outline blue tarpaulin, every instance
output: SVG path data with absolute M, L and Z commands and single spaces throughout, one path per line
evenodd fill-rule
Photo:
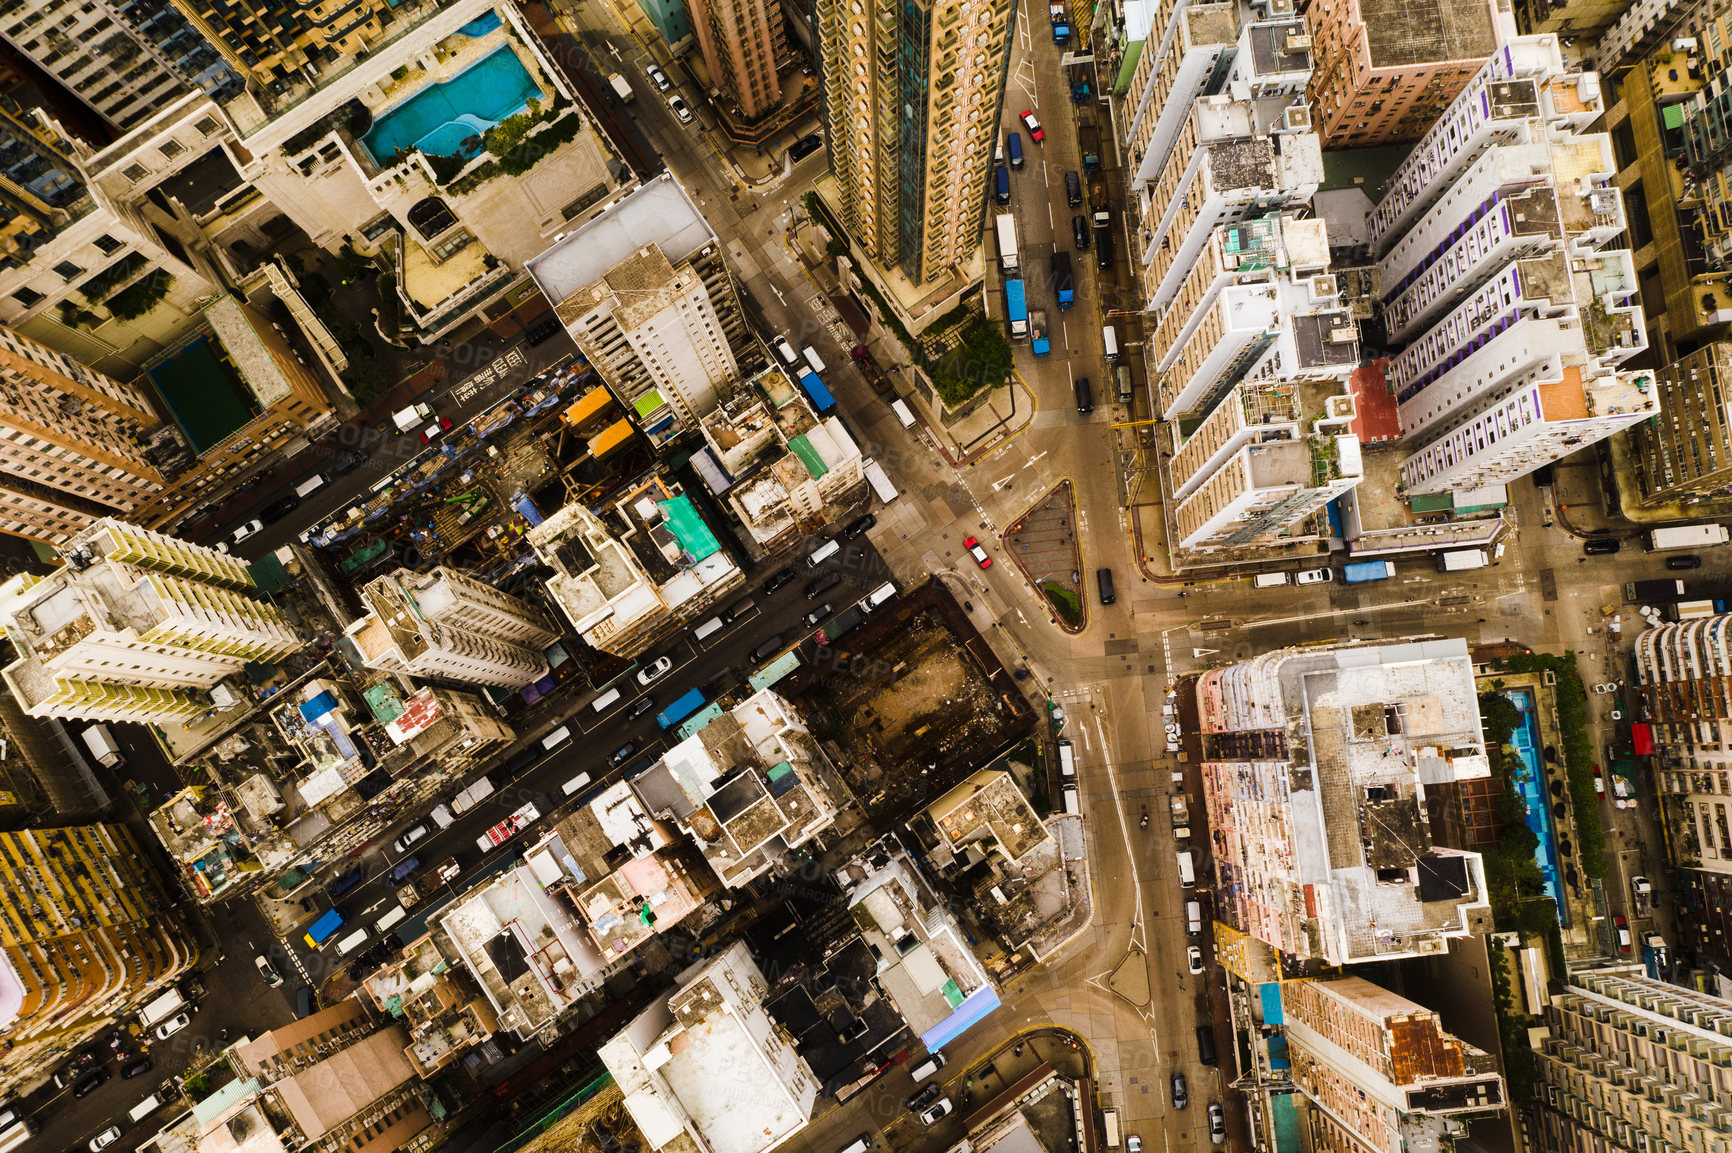
M 834 399 L 819 377 L 808 370 L 800 376 L 799 382 L 819 414 L 824 414 L 835 406 Z
M 526 494 L 517 498 L 514 503 L 515 508 L 533 527 L 541 525 L 545 520 L 528 495 Z
M 327 690 L 320 693 L 313 698 L 299 705 L 299 709 L 303 719 L 311 723 L 335 709 L 338 703 L 333 691 Z
M 941 1048 L 976 1024 L 1001 1004 L 995 991 L 989 986 L 977 990 L 963 1001 L 948 1018 L 921 1036 L 928 1052 Z

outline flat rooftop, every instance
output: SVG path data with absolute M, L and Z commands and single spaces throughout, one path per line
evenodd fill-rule
M 1483 0 L 1361 0 L 1360 6 L 1373 68 L 1409 67 L 1434 62 L 1484 60 L 1498 47 L 1492 5 Z
M 677 265 L 716 240 L 711 229 L 678 182 L 665 173 L 628 194 L 593 220 L 527 262 L 526 267 L 547 298 L 557 306 L 581 289 L 596 282 L 648 244 L 657 247 L 671 265 Z

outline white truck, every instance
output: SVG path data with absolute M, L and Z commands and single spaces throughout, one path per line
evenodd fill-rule
M 1680 549 L 1707 548 L 1727 543 L 1729 538 L 1728 528 L 1719 524 L 1701 524 L 1652 530 L 1648 537 L 1648 548 L 1653 551 Z
M 425 403 L 416 403 L 395 412 L 392 417 L 394 426 L 401 435 L 414 431 L 434 419 L 435 413 L 431 406 Z
M 1020 269 L 1015 218 L 1011 213 L 1000 213 L 995 218 L 995 222 L 1001 270 L 1008 275 Z
M 1442 552 L 1439 557 L 1439 571 L 1446 572 L 1466 571 L 1486 567 L 1490 561 L 1484 549 L 1459 549 Z
M 451 812 L 459 814 L 466 812 L 495 791 L 495 787 L 488 777 L 484 775 L 474 781 L 454 797 L 450 804 Z
M 616 72 L 609 75 L 608 79 L 611 86 L 622 102 L 629 103 L 634 100 L 635 94 L 626 79 L 620 73 Z
M 94 724 L 83 730 L 82 739 L 96 760 L 104 766 L 112 769 L 122 767 L 125 763 L 124 754 L 112 734 L 104 724 Z
M 139 1019 L 142 1026 L 147 1030 L 167 1019 L 188 1006 L 190 1002 L 176 989 L 170 988 L 148 1003 L 140 1010 Z

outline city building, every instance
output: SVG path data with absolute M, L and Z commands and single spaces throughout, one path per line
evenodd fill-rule
M 557 639 L 558 631 L 538 608 L 444 565 L 423 574 L 401 568 L 371 581 L 360 591 L 367 613 L 347 628 L 343 644 L 351 646 L 360 664 L 369 668 L 421 677 L 437 677 L 516 690 L 546 675 L 548 665 L 543 651 Z
M 836 189 L 834 204 L 842 225 L 881 279 L 898 281 L 916 295 L 956 281 L 978 280 L 978 258 L 994 150 L 1003 114 L 1015 5 L 1007 0 L 964 0 L 955 4 L 871 2 L 856 10 L 856 0 L 821 0 L 815 5 L 827 146 Z
M 1633 651 L 1637 685 L 1652 726 L 1648 733 L 1658 754 L 1654 775 L 1671 841 L 1671 856 L 1681 867 L 1674 873 L 1681 888 L 1679 926 L 1695 953 L 1732 960 L 1732 832 L 1728 832 L 1728 796 L 1732 794 L 1732 694 L 1727 677 L 1732 674 L 1731 615 L 1709 615 L 1645 630 L 1634 639 Z
M 1279 650 L 1208 672 L 1197 683 L 1203 783 L 1217 877 L 1216 918 L 1298 961 L 1318 960 L 1334 966 L 1442 952 L 1450 939 L 1480 932 L 1490 919 L 1481 855 L 1434 844 L 1426 811 L 1426 785 L 1489 776 L 1471 661 L 1465 641 L 1454 638 L 1406 644 Z
M 1600 38 L 1595 55 L 1597 67 L 1606 74 L 1613 74 L 1625 66 L 1639 64 L 1641 57 L 1661 47 L 1681 33 L 1692 32 L 1708 19 L 1725 20 L 1707 0 L 1634 0 L 1622 8 L 1611 25 Z
M 1664 111 L 1681 113 L 1684 154 L 1689 166 L 1683 199 L 1689 203 L 1705 260 L 1713 270 L 1724 273 L 1732 264 L 1732 14 L 1698 5 L 1699 18 L 1681 26 L 1694 34 L 1672 42 L 1666 80 L 1671 80 L 1682 48 L 1685 77 L 1699 82 L 1679 106 Z M 1677 20 L 1658 17 L 1649 34 L 1665 38 L 1680 30 Z M 1644 0 L 1632 8 L 1626 19 L 1655 6 L 1655 0 Z M 1666 128 L 1674 127 L 1672 114 L 1663 116 Z M 1674 139 L 1669 138 L 1667 152 L 1675 154 Z
M 66 823 L 97 818 L 113 801 L 93 772 L 87 749 L 75 736 L 75 731 L 52 719 L 26 716 L 13 694 L 0 690 L 0 804 L 0 827 L 15 828 L 25 824 Z
M 673 483 L 654 475 L 596 511 L 574 501 L 528 532 L 528 543 L 554 572 L 545 585 L 549 596 L 588 645 L 599 651 L 634 659 L 683 626 L 703 618 L 745 585 L 743 572 L 702 517 L 697 505 Z
M 40 1082 L 59 1059 L 164 991 L 198 959 L 190 933 L 164 907 L 166 899 L 130 831 L 122 825 L 96 825 L 0 833 L 0 984 L 0 1028 L 8 1041 L 0 1057 L 0 1093 L 10 1098 L 22 1088 Z
M 869 852 L 841 869 L 846 906 L 873 956 L 883 960 L 876 968 L 876 982 L 929 1052 L 937 1051 L 999 1007 L 1000 1000 L 994 986 L 945 900 L 935 893 L 906 849 L 892 841 L 880 851 Z
M 370 974 L 362 984 L 377 1012 L 400 1014 L 411 1038 L 403 1053 L 421 1078 L 428 1079 L 489 1039 L 498 1029 L 498 1020 L 492 1006 L 465 969 L 444 954 L 431 933 L 402 949 L 399 958 Z
M 1380 147 L 1416 141 L 1426 133 L 1500 45 L 1496 4 L 1483 0 L 1315 0 L 1305 11 L 1315 48 L 1316 68 L 1311 80 L 1311 96 L 1324 146 L 1331 149 Z
M 688 0 L 689 17 L 712 85 L 737 107 L 737 114 L 747 121 L 761 119 L 776 109 L 782 93 L 777 70 L 777 57 L 786 51 L 780 0 Z
M 1625 972 L 1573 970 L 1546 1006 L 1544 1030 L 1536 1030 L 1537 1086 L 1528 1114 L 1528 1139 L 1563 1153 L 1580 1153 L 1609 1146 L 1715 1150 L 1723 1145 L 1732 1114 L 1722 1097 L 1720 1070 L 1732 1063 L 1732 1003 L 1712 995 Z
M 451 944 L 452 951 L 482 991 L 500 1030 L 508 1030 L 524 1041 L 544 1032 L 551 1038 L 563 1016 L 576 1009 L 610 977 L 632 964 L 630 954 L 610 955 L 598 949 L 570 901 L 546 887 L 563 873 L 552 849 L 544 844 L 532 857 L 526 854 L 524 864 L 505 870 L 486 883 L 471 888 L 437 915 L 438 929 Z
M 374 1018 L 358 998 L 351 998 L 230 1047 L 226 1056 L 237 1077 L 201 1103 L 192 1115 L 200 1130 L 187 1153 L 223 1153 L 241 1148 L 344 1148 L 359 1153 L 388 1153 L 425 1146 L 436 1124 L 430 1101 L 405 1051 L 411 1038 L 404 1024 Z
M 1154 403 L 1163 418 L 1174 553 L 1215 554 L 1223 563 L 1245 548 L 1320 540 L 1330 533 L 1318 516 L 1327 503 L 1356 487 L 1363 475 L 1358 438 L 1350 431 L 1356 408 L 1345 383 L 1359 362 L 1358 327 L 1338 297 L 1323 221 L 1271 216 L 1219 227 L 1209 238 L 1150 338 Z
M 1223 72 L 1204 71 L 1216 49 L 1205 44 L 1201 61 L 1184 55 L 1193 21 L 1175 19 L 1175 32 L 1163 49 L 1189 82 L 1161 94 L 1169 70 L 1156 60 L 1144 86 L 1150 91 L 1137 125 L 1148 124 L 1149 145 L 1137 156 L 1130 208 L 1132 247 L 1149 312 L 1158 315 L 1168 307 L 1219 227 L 1308 203 L 1323 178 L 1321 146 L 1305 101 L 1305 87 L 1311 75 L 1311 49 L 1303 22 L 1289 17 L 1272 22 L 1242 24 Z M 1200 34 L 1203 41 L 1227 32 L 1225 27 Z M 1192 96 L 1201 77 L 1203 96 Z
M 528 263 L 529 271 L 580 349 L 654 442 L 663 443 L 681 427 L 689 427 L 716 405 L 717 390 L 746 371 L 762 365 L 764 359 L 747 325 L 722 245 L 678 181 L 666 173 L 615 201 L 598 217 L 573 231 Z
M 820 1083 L 796 1049 L 793 1037 L 772 1019 L 763 1005 L 771 986 L 741 941 L 679 975 L 680 987 L 657 1001 L 599 1048 L 599 1055 L 624 1095 L 625 1107 L 650 1150 L 697 1148 L 713 1153 L 767 1153 L 804 1128 L 811 1119 Z
M 725 501 L 758 546 L 769 552 L 796 533 L 815 534 L 861 498 L 865 485 L 863 453 L 837 414 L 819 417 L 789 375 L 774 367 L 745 382 L 699 423 L 706 444 L 691 460 L 713 495 Z
M 1518 38 L 1492 58 L 1396 170 L 1370 222 L 1372 252 L 1378 257 L 1383 324 L 1389 339 L 1406 346 L 1387 366 L 1408 454 L 1400 469 L 1405 496 L 1493 489 L 1653 415 L 1653 374 L 1623 370 L 1621 365 L 1647 348 L 1635 263 L 1628 250 L 1606 249 L 1627 227 L 1610 136 L 1581 131 L 1598 97 L 1598 82 L 1565 72 L 1554 36 Z
M 1727 412 L 1722 399 L 1732 390 L 1732 342 L 1714 340 L 1655 371 L 1658 412 L 1630 431 L 1630 447 L 1644 504 L 1654 505 L 1675 501 L 1691 503 L 1732 495 L 1732 415 Z
M 694 35 L 691 15 L 684 0 L 637 0 L 639 9 L 646 15 L 667 44 L 670 51 L 677 54 L 688 48 Z
M 1441 1148 L 1466 1134 L 1465 1118 L 1502 1110 L 1506 1104 L 1505 1082 L 1494 1056 L 1445 1031 L 1436 1013 L 1357 976 L 1325 981 L 1310 979 L 1282 982 L 1278 985 L 1292 1081 L 1313 1108 L 1308 1127 L 1316 1136 L 1312 1148 L 1368 1153 L 1400 1153 L 1433 1145 Z
M 213 692 L 221 681 L 243 671 L 250 662 L 275 662 L 300 651 L 304 643 L 280 610 L 257 595 L 245 563 L 223 553 L 105 518 L 62 548 L 63 566 L 47 578 L 22 573 L 0 586 L 0 620 L 17 656 L 0 674 L 27 715 L 99 721 L 124 720 L 162 724 L 187 723 L 213 708 Z
M 796 851 L 833 825 L 846 795 L 818 742 L 787 702 L 765 687 L 729 710 L 713 703 L 672 732 L 677 741 L 650 766 L 628 781 L 644 807 L 654 818 L 675 824 L 693 841 L 722 885 L 735 889 L 765 875 L 784 873 L 796 866 Z
M 62 87 L 123 132 L 131 129 L 194 87 L 218 99 L 231 99 L 240 93 L 242 82 L 217 49 L 170 0 L 100 0 L 74 8 L 46 0 L 26 0 L 0 17 L 0 37 L 59 81 Z
M 140 389 L 89 370 L 67 356 L 0 326 L 0 530 L 53 545 L 63 544 L 106 515 L 127 515 L 161 489 L 164 481 L 142 449 L 143 433 L 160 422 Z

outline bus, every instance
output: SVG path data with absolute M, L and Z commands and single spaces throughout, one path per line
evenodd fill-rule
M 698 711 L 705 703 L 705 697 L 700 689 L 693 689 L 679 698 L 656 716 L 657 724 L 664 730 L 672 727 Z

